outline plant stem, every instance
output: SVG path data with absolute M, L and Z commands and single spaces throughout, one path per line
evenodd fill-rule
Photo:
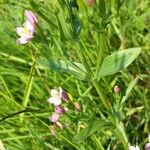
M 34 77 L 36 63 L 34 58 L 33 60 L 33 63 L 31 69 L 30 68 L 30 73 L 27 84 L 24 95 L 23 102 L 23 107 L 26 108 L 29 100 L 29 98 L 31 91 Z
M 101 143 L 94 134 L 93 137 L 92 135 L 93 139 L 99 148 L 100 150 L 104 150 L 104 149 Z

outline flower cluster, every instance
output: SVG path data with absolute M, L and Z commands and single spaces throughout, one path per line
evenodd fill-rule
M 25 15 L 26 19 L 24 23 L 23 22 L 23 27 L 17 27 L 16 29 L 16 33 L 21 37 L 17 39 L 17 43 L 20 44 L 25 44 L 32 40 L 34 32 L 35 32 L 35 28 L 38 22 L 36 16 L 32 11 L 26 10 L 25 11 Z
M 60 117 L 64 115 L 64 113 L 68 112 L 69 109 L 68 109 L 66 105 L 70 103 L 71 103 L 71 96 L 65 91 L 64 91 L 60 86 L 58 90 L 52 89 L 51 88 L 50 93 L 51 97 L 48 100 L 49 103 L 53 105 L 54 105 L 54 111 L 52 115 L 48 117 L 50 118 L 49 119 L 53 124 L 51 130 L 52 128 L 52 133 L 54 133 L 58 125 L 61 129 L 63 126 L 60 122 L 60 120 L 59 122 Z M 76 103 L 75 106 L 76 110 L 80 111 L 81 109 L 81 107 L 79 103 Z

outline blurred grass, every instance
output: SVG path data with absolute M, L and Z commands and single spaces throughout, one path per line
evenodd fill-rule
M 70 18 L 67 7 L 63 10 L 61 6 L 66 1 L 55 1 L 41 0 L 19 1 L 0 1 L 0 86 L 0 87 L 0 138 L 6 148 L 14 150 L 24 150 L 63 149 L 75 149 L 72 140 L 73 136 L 89 122 L 100 118 L 107 117 L 102 115 L 105 111 L 102 104 L 99 103 L 99 98 L 95 90 L 88 80 L 84 81 L 80 81 L 68 73 L 45 70 L 40 69 L 41 77 L 36 70 L 34 77 L 28 105 L 33 110 L 24 114 L 23 122 L 20 123 L 20 115 L 16 115 L 5 120 L 1 121 L 3 117 L 8 116 L 19 111 L 23 110 L 22 103 L 25 89 L 31 66 L 25 61 L 32 63 L 32 59 L 30 53 L 30 49 L 32 49 L 32 45 L 27 45 L 21 46 L 16 44 L 17 36 L 15 32 L 15 28 L 22 25 L 24 18 L 23 14 L 25 9 L 30 9 L 37 13 L 39 21 L 37 32 L 33 41 L 34 45 L 38 51 L 38 55 L 44 57 L 49 58 L 53 56 L 66 61 L 67 57 L 71 61 L 80 61 L 76 54 L 76 49 L 83 50 L 83 47 L 77 42 L 80 37 L 88 49 L 87 54 L 92 54 L 90 60 L 94 70 L 96 57 L 100 47 L 98 46 L 99 32 L 102 32 L 101 27 L 99 14 L 96 13 L 97 6 L 91 8 L 79 3 L 79 10 L 75 9 L 75 15 L 81 22 L 82 29 L 80 35 L 74 34 L 73 29 L 76 29 L 69 23 L 65 21 Z M 142 55 L 127 69 L 109 77 L 104 78 L 100 81 L 105 89 L 105 91 L 111 101 L 115 100 L 119 100 L 127 88 L 129 83 L 138 75 L 139 79 L 138 83 L 126 103 L 123 112 L 123 120 L 129 140 L 132 144 L 139 143 L 142 148 L 146 142 L 148 132 L 150 132 L 150 121 L 149 117 L 150 113 L 150 60 L 150 14 L 150 2 L 147 0 L 139 0 L 135 1 L 122 1 L 119 10 L 114 1 L 111 6 L 112 13 L 106 22 L 110 22 L 109 26 L 106 25 L 108 32 L 105 32 L 106 46 L 105 53 L 110 54 L 114 51 L 131 47 L 142 47 Z M 52 113 L 52 107 L 47 102 L 49 94 L 45 86 L 45 84 L 50 88 L 57 88 L 60 86 L 64 87 L 73 96 L 73 100 L 81 103 L 83 108 L 83 112 L 79 113 L 74 112 L 73 114 L 65 118 L 71 127 L 58 130 L 59 136 L 52 137 L 49 126 L 51 124 L 48 119 L 48 115 Z M 102 141 L 103 146 L 106 148 L 111 144 L 111 149 L 123 149 L 111 129 L 94 135 L 97 139 Z M 76 145 L 79 149 L 98 149 L 95 138 L 89 137 L 83 143 Z M 117 96 L 112 90 L 114 85 L 119 85 L 121 88 L 121 94 Z M 11 59 L 12 56 L 23 59 L 26 63 L 22 63 L 15 59 Z M 4 57 L 3 53 L 7 54 Z M 67 142 L 68 139 L 71 143 Z

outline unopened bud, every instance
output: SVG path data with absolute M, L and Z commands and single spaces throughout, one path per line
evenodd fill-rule
M 121 89 L 117 84 L 116 87 L 115 85 L 113 89 L 114 93 L 119 94 L 121 90 Z
M 78 111 L 81 111 L 81 105 L 78 103 L 77 104 L 76 102 L 75 107 Z
M 58 115 L 62 115 L 65 111 L 63 107 L 61 106 L 56 106 L 55 109 L 55 113 L 60 114 Z

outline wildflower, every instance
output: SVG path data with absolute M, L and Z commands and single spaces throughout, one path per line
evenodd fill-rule
M 54 104 L 54 106 L 57 106 L 61 104 L 62 100 L 63 100 L 68 103 L 69 99 L 69 97 L 67 93 L 68 92 L 65 92 L 60 86 L 58 91 L 54 89 L 51 90 L 50 93 L 52 97 L 51 96 L 48 100 L 49 103 Z
M 25 10 L 25 15 L 28 21 L 30 21 L 33 26 L 35 26 L 38 22 L 36 16 L 33 12 L 29 10 Z
M 53 113 L 52 116 L 49 116 L 49 120 L 54 123 L 56 123 L 59 119 L 60 115 L 56 113 Z
M 25 44 L 30 41 L 31 41 L 31 40 L 33 37 L 34 30 L 35 30 L 33 25 L 27 20 L 26 21 L 23 25 L 23 27 L 17 27 L 16 30 L 17 34 L 21 37 L 18 39 L 17 38 L 17 43 L 21 44 Z
M 32 40 L 34 32 L 35 32 L 35 28 L 37 21 L 37 19 L 35 15 L 30 11 L 26 10 L 25 13 L 25 14 L 27 18 L 28 19 L 24 22 L 23 27 L 17 27 L 16 29 L 16 33 L 21 37 L 17 39 L 17 43 L 20 44 L 25 44 Z
M 65 111 L 65 109 L 61 106 L 56 106 L 55 109 L 55 113 L 58 113 L 56 114 L 62 115 Z
M 90 7 L 93 6 L 93 5 L 95 1 L 96 0 L 87 0 L 87 2 Z
M 62 100 L 61 99 L 61 91 L 60 90 L 58 91 L 54 89 L 53 88 L 50 92 L 50 93 L 52 97 L 51 96 L 48 100 L 49 103 L 54 104 L 54 106 L 56 106 L 60 105 Z
M 137 146 L 135 147 L 133 146 L 129 146 L 129 149 L 127 150 L 139 150 L 141 149 Z

